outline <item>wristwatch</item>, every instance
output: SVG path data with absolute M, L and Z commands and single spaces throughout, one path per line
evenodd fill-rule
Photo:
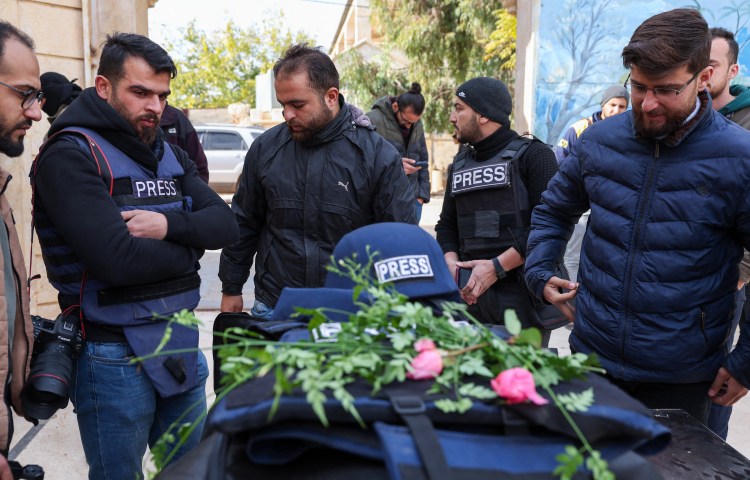
M 500 263 L 497 257 L 492 257 L 492 261 L 498 280 L 500 280 L 506 277 L 507 277 L 507 273 Z

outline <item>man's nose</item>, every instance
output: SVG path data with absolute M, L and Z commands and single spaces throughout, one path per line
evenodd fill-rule
M 648 112 L 652 111 L 659 106 L 659 102 L 651 89 L 647 90 L 641 103 L 642 109 L 644 112 Z
M 32 105 L 28 108 L 24 110 L 24 116 L 29 119 L 33 121 L 40 121 L 42 117 L 41 102 L 34 101 Z

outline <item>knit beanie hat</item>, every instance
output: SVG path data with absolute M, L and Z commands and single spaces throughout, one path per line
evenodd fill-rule
M 42 107 L 43 111 L 49 116 L 55 116 L 62 106 L 70 104 L 82 92 L 82 88 L 74 83 L 75 80 L 69 80 L 64 76 L 56 72 L 46 72 L 40 76 L 41 88 L 44 93 L 44 104 Z
M 610 99 L 615 98 L 625 98 L 629 105 L 630 97 L 628 90 L 624 86 L 618 85 L 614 85 L 616 86 L 611 86 L 605 90 L 601 98 L 600 106 L 604 106 Z
M 479 114 L 505 126 L 509 126 L 509 120 L 512 110 L 512 100 L 509 92 L 505 84 L 501 81 L 493 78 L 485 77 L 478 77 L 467 81 L 458 87 L 456 95 L 464 102 Z

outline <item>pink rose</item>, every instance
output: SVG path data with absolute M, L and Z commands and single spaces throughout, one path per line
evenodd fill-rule
M 432 340 L 427 338 L 423 338 L 414 343 L 414 347 L 417 352 L 422 352 L 426 350 L 436 350 L 437 348 L 435 344 Z
M 524 402 L 528 400 L 537 405 L 543 405 L 549 402 L 536 392 L 533 375 L 527 370 L 523 368 L 512 368 L 498 374 L 490 383 L 493 390 L 509 404 L 516 404 Z
M 415 350 L 420 353 L 411 361 L 410 370 L 406 375 L 408 379 L 418 380 L 435 379 L 442 371 L 443 367 L 442 356 L 440 352 L 433 341 L 429 339 L 421 339 L 414 344 Z

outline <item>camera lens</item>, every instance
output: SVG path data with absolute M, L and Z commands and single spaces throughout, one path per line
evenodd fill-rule
M 22 396 L 24 413 L 29 416 L 36 419 L 48 419 L 60 408 L 64 408 L 68 402 L 68 394 L 73 362 L 70 347 L 59 342 L 49 342 L 45 350 L 37 355 L 33 363 L 27 384 Z

